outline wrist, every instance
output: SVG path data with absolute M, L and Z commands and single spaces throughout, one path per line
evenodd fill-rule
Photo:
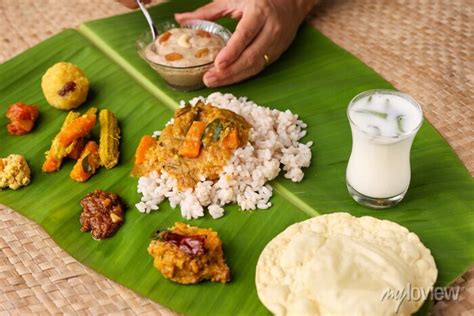
M 297 19 L 301 23 L 305 18 L 311 11 L 313 8 L 320 0 L 270 0 L 270 2 L 276 7 L 288 9 L 287 15 L 290 15 L 293 19 Z M 255 0 L 258 1 L 260 0 Z
M 301 19 L 303 19 L 310 13 L 314 6 L 320 2 L 320 0 L 296 0 L 299 11 L 301 15 Z

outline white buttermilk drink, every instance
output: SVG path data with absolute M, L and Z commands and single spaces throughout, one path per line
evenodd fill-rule
M 400 202 L 408 188 L 411 176 L 410 165 L 410 150 L 415 136 L 422 123 L 422 112 L 420 107 L 411 97 L 398 92 L 386 90 L 373 90 L 362 93 L 354 98 L 351 102 L 348 109 L 348 115 L 352 131 L 352 150 L 346 173 L 348 188 L 356 201 L 375 207 L 388 207 Z M 353 194 L 360 195 L 369 200 L 359 199 Z M 384 199 L 389 199 L 394 200 L 384 205 Z M 374 205 L 370 203 L 371 199 L 377 200 Z

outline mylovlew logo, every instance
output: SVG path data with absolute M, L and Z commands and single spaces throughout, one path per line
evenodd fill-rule
M 397 289 L 389 288 L 385 289 L 382 295 L 381 301 L 393 300 L 397 302 L 396 309 L 395 313 L 398 313 L 403 302 L 408 301 L 412 301 L 425 300 L 429 297 L 433 300 L 458 300 L 462 288 L 458 286 L 456 287 L 445 288 L 445 287 L 424 288 L 414 287 L 409 283 L 405 287 L 401 289 Z

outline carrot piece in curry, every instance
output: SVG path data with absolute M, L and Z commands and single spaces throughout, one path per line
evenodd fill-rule
M 79 159 L 78 159 L 71 172 L 70 177 L 74 180 L 78 182 L 84 182 L 88 180 L 96 171 L 100 166 L 99 147 L 95 141 L 89 141 L 84 148 Z
M 179 151 L 179 154 L 188 158 L 195 158 L 199 155 L 201 144 L 201 138 L 206 126 L 206 123 L 201 121 L 194 121 L 188 131 L 182 146 Z
M 236 129 L 234 129 L 229 132 L 229 134 L 224 138 L 223 143 L 224 147 L 228 149 L 235 149 L 239 147 L 240 143 L 239 137 Z
M 135 155 L 135 165 L 137 166 L 142 164 L 145 160 L 146 154 L 149 148 L 155 143 L 155 139 L 151 136 L 150 135 L 147 135 L 143 136 L 137 148 Z

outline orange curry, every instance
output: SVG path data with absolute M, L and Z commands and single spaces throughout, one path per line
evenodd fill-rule
M 174 122 L 162 130 L 159 140 L 147 135 L 143 137 L 137 149 L 133 175 L 138 176 L 145 175 L 153 171 L 160 173 L 164 171 L 176 178 L 180 190 L 194 187 L 201 177 L 214 181 L 218 179 L 219 174 L 230 158 L 234 150 L 247 144 L 250 126 L 243 117 L 231 111 L 215 107 L 210 104 L 199 103 L 194 106 L 188 105 L 177 110 L 174 117 Z

